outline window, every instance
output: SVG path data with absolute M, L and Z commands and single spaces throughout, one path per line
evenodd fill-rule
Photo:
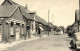
M 13 22 L 11 22 L 10 34 L 13 35 L 15 34 L 12 32 L 14 32 L 13 29 Z
M 33 23 L 32 25 L 32 32 L 33 30 Z
M 13 27 L 13 22 L 11 22 L 11 27 Z
M 22 34 L 24 34 L 24 30 L 23 29 L 24 29 L 24 25 L 22 24 Z
M 2 25 L 0 23 L 0 34 L 2 34 Z

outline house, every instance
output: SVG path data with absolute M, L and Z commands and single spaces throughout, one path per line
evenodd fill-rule
M 36 33 L 36 27 L 35 16 L 36 12 L 34 11 L 28 11 L 28 13 L 30 16 L 31 18 L 32 16 L 32 19 L 28 19 L 29 24 L 30 28 L 30 31 L 29 32 L 31 37 L 36 37 L 37 36 Z
M 49 24 L 49 29 L 48 27 L 50 34 L 51 34 L 55 33 L 54 32 L 53 28 L 54 26 L 51 22 L 47 23 Z
M 25 24 L 24 20 L 22 16 L 22 14 L 20 10 L 18 5 L 5 5 L 7 6 L 3 5 L 5 6 L 0 6 L 0 34 L 1 32 L 0 37 L 0 42 L 9 42 L 15 40 L 20 40 L 23 34 L 25 35 L 25 31 L 26 33 L 25 28 Z
M 39 16 L 37 15 L 35 16 L 36 24 L 36 31 L 38 36 L 45 34 L 44 31 L 45 33 L 44 26 L 47 25 L 47 22 Z
M 32 37 L 31 36 L 30 34 L 31 34 L 30 30 L 32 29 L 28 26 L 30 26 L 29 21 L 33 20 L 33 17 L 29 16 L 31 15 L 27 13 L 29 12 L 26 11 L 26 8 L 15 2 L 11 0 L 5 0 L 2 4 L 1 6 L 6 5 L 18 5 L 22 14 L 23 18 L 25 22 L 26 29 L 24 30 L 26 30 L 25 35 L 26 33 L 25 39 L 28 38 Z
M 28 18 L 28 21 L 30 25 L 30 34 L 34 34 L 32 35 L 31 36 L 35 35 L 33 36 L 39 36 L 39 34 L 43 34 L 43 32 L 44 30 L 45 32 L 44 27 L 47 26 L 47 22 L 39 16 L 35 14 L 37 13 L 35 11 L 31 11 L 27 8 L 27 4 L 26 6 L 25 9 L 26 7 L 26 12 L 28 12 L 28 14 L 29 14 L 31 18 Z

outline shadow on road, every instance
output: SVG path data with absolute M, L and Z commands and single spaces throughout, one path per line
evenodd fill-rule
M 70 47 L 69 48 L 70 50 L 75 51 L 76 51 L 76 50 Z
M 73 48 L 69 47 L 69 49 L 73 50 L 71 51 L 77 51 Z M 79 49 L 78 51 L 80 51 Z

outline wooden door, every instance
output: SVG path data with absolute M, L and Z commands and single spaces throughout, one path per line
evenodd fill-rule
M 2 40 L 2 25 L 0 25 L 0 43 Z
M 16 40 L 19 40 L 20 38 L 20 26 L 17 25 L 16 30 Z

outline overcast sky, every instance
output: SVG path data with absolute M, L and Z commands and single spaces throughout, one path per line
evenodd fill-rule
M 74 22 L 75 18 L 75 10 L 78 9 L 79 9 L 79 0 L 12 0 L 24 6 L 27 4 L 29 10 L 34 11 L 38 12 L 37 13 L 37 15 L 41 16 L 41 17 L 47 21 L 48 21 L 48 8 L 50 11 L 50 17 L 49 15 L 50 19 L 50 22 L 52 22 L 52 19 L 54 22 L 53 23 L 54 25 L 67 27 L 67 26 L 72 24 Z M 3 1 L 5 0 L 0 0 L 0 5 Z M 52 18 L 52 13 L 53 14 L 53 20 Z

